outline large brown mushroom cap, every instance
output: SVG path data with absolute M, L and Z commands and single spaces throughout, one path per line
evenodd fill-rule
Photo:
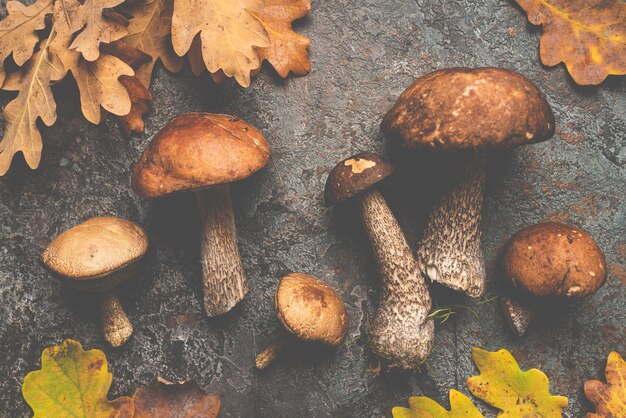
M 100 291 L 107 290 L 128 279 L 132 275 L 124 273 L 130 270 L 146 254 L 148 247 L 148 238 L 142 227 L 130 221 L 115 217 L 97 217 L 88 220 L 65 231 L 56 237 L 42 253 L 41 260 L 45 267 L 51 271 L 67 284 L 73 287 L 90 291 Z
M 180 191 L 197 190 L 215 185 L 228 183 L 246 178 L 266 165 L 270 155 L 269 145 L 261 133 L 251 125 L 233 116 L 202 113 L 192 113 L 178 116 L 158 132 L 135 165 L 132 175 L 132 187 L 142 197 L 159 197 Z
M 504 253 L 503 264 L 505 275 L 512 284 L 525 290 L 533 296 L 552 296 L 581 297 L 595 293 L 605 282 L 607 274 L 604 256 L 592 238 L 580 229 L 564 224 L 551 222 L 530 226 L 516 233 L 509 242 Z
M 275 301 L 278 316 L 284 327 L 299 338 L 306 341 L 317 342 L 336 347 L 342 344 L 347 334 L 347 313 L 343 300 L 336 291 L 324 282 L 312 276 L 301 273 L 291 273 L 283 278 L 279 284 L 276 292 Z
M 513 71 L 497 68 L 451 68 L 436 71 L 418 79 L 402 93 L 393 107 L 384 118 L 381 127 L 386 136 L 408 148 L 425 148 L 443 152 L 495 148 L 504 148 L 543 141 L 551 137 L 555 128 L 554 117 L 550 106 L 534 84 L 523 76 Z
M 362 153 L 350 157 L 342 161 L 333 168 L 328 177 L 325 188 L 325 203 L 329 206 L 337 202 L 349 199 L 362 192 L 392 174 L 394 170 L 393 166 L 379 155 L 374 153 Z

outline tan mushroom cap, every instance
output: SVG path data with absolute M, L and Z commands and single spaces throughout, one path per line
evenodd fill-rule
M 566 224 L 550 222 L 527 227 L 515 234 L 509 242 L 505 250 L 503 261 L 504 272 L 510 282 L 535 296 L 550 296 L 581 297 L 595 293 L 605 282 L 607 274 L 604 256 L 592 238 L 582 230 Z
M 451 68 L 439 70 L 419 78 L 402 93 L 381 124 L 381 128 L 387 137 L 407 148 L 424 148 L 442 152 L 485 149 L 490 148 L 505 148 L 544 141 L 553 135 L 555 127 L 553 112 L 545 98 L 533 83 L 520 74 L 510 70 L 495 68 Z
M 347 334 L 347 313 L 343 300 L 335 290 L 324 282 L 310 275 L 301 273 L 291 273 L 283 278 L 279 284 L 276 293 L 275 300 L 278 316 L 285 328 L 302 340 L 321 343 L 336 347 L 342 344 Z
M 148 238 L 142 227 L 130 221 L 115 217 L 97 217 L 88 220 L 65 231 L 56 237 L 42 253 L 41 260 L 45 267 L 55 274 L 68 285 L 84 290 L 96 291 L 107 290 L 130 278 L 131 274 L 124 274 L 144 256 L 148 248 Z
M 142 197 L 159 197 L 177 192 L 200 189 L 220 184 L 228 183 L 246 178 L 266 165 L 270 155 L 270 147 L 261 133 L 251 125 L 233 116 L 203 113 L 188 113 L 175 118 L 157 133 L 134 166 L 131 181 L 133 189 Z

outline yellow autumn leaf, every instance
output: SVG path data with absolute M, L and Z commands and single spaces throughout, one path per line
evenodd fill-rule
M 120 39 L 128 34 L 126 27 L 128 23 L 124 17 L 107 9 L 112 8 L 124 2 L 124 0 L 85 0 L 82 4 L 80 3 L 71 20 L 71 33 L 78 33 L 69 48 L 79 51 L 87 61 L 95 61 L 100 55 L 99 48 L 101 43 L 110 43 Z
M 482 414 L 467 396 L 460 392 L 452 389 L 449 394 L 451 411 L 447 411 L 441 406 L 433 400 L 427 397 L 413 397 L 409 398 L 409 408 L 399 407 L 393 407 L 392 412 L 393 418 L 483 418 Z
M 107 396 L 112 380 L 112 374 L 107 371 L 107 362 L 104 353 L 99 350 L 92 350 L 84 351 L 80 343 L 69 339 L 59 346 L 53 346 L 45 349 L 42 354 L 42 365 L 41 369 L 27 374 L 22 385 L 22 395 L 34 413 L 34 418 L 54 417 L 59 418 L 85 418 L 89 417 L 98 418 L 131 418 L 134 413 L 133 400 L 127 397 L 121 397 L 113 401 L 108 401 Z
M 261 48 L 269 45 L 269 38 L 262 24 L 252 13 L 263 11 L 264 2 L 260 0 L 175 0 L 172 24 L 172 42 L 175 52 L 180 56 L 185 55 L 190 48 L 196 35 L 200 34 L 202 46 L 202 55 L 205 65 L 209 72 L 214 73 L 222 70 L 226 76 L 235 78 L 239 84 L 246 88 L 250 85 L 250 73 L 260 66 L 260 60 L 255 48 Z
M 41 119 L 45 125 L 50 126 L 55 122 L 57 117 L 55 101 L 50 87 L 51 83 L 58 81 L 63 78 L 62 65 L 56 55 L 49 53 L 50 37 L 40 42 L 40 48 L 27 63 L 22 71 L 11 73 L 4 82 L 3 89 L 11 91 L 19 91 L 17 97 L 7 104 L 3 110 L 4 122 L 4 134 L 0 143 L 0 176 L 7 172 L 16 153 L 22 152 L 26 163 L 33 169 L 38 167 L 41 158 L 42 138 L 37 126 L 37 120 Z
M 543 65 L 554 66 L 563 62 L 576 83 L 582 85 L 593 85 L 601 83 L 608 75 L 617 75 L 626 74 L 626 4 L 621 0 L 515 0 L 526 12 L 529 20 L 532 24 L 544 26 L 540 44 L 540 54 Z
M 21 66 L 32 57 L 36 45 L 39 39 L 35 31 L 45 29 L 45 16 L 52 12 L 52 0 L 38 0 L 34 4 L 26 6 L 18 1 L 7 1 L 6 6 L 8 15 L 0 22 L 0 86 L 5 79 L 4 62 L 12 53 L 14 62 L 19 66 Z
M 596 380 L 589 380 L 584 383 L 584 389 L 585 395 L 590 402 L 594 404 L 596 412 L 587 414 L 587 418 L 621 418 L 626 417 L 626 361 L 616 352 L 611 352 L 608 358 L 605 373 L 607 383 L 606 384 Z
M 560 396 L 552 396 L 549 392 L 549 380 L 544 373 L 536 369 L 525 371 L 521 370 L 511 353 L 503 349 L 496 352 L 490 352 L 475 347 L 472 351 L 473 359 L 481 374 L 467 379 L 467 386 L 474 396 L 501 410 L 497 417 L 502 418 L 539 417 L 548 418 L 561 418 L 563 409 L 569 404 L 567 398 Z

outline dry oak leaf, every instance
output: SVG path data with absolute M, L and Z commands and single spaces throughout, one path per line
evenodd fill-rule
M 467 396 L 460 392 L 455 390 L 450 390 L 450 402 L 451 410 L 447 411 L 441 406 L 433 400 L 427 397 L 409 397 L 409 408 L 399 407 L 393 407 L 392 412 L 393 418 L 483 418 L 482 414 Z
M 41 160 L 42 138 L 37 126 L 37 120 L 41 119 L 45 125 L 51 126 L 57 119 L 56 104 L 50 87 L 51 83 L 61 80 L 64 74 L 62 70 L 63 65 L 55 55 L 50 53 L 50 36 L 40 42 L 40 48 L 27 63 L 22 70 L 10 74 L 6 79 L 2 88 L 9 91 L 18 91 L 17 97 L 7 104 L 3 110 L 4 122 L 4 134 L 0 146 L 0 176 L 5 175 L 11 164 L 14 155 L 18 152 L 22 152 L 26 163 L 33 169 L 37 168 Z
M 250 84 L 251 72 L 259 67 L 261 62 L 256 50 L 270 45 L 269 38 L 264 26 L 253 14 L 263 10 L 263 1 L 259 0 L 175 0 L 172 24 L 172 42 L 175 52 L 180 56 L 185 55 L 190 48 L 195 37 L 199 32 L 202 45 L 202 56 L 206 67 L 210 73 L 216 73 L 221 69 L 226 76 L 235 78 L 240 85 L 247 88 Z
M 126 27 L 128 23 L 124 17 L 114 12 L 104 10 L 116 6 L 124 2 L 124 0 L 85 0 L 83 4 L 79 4 L 78 8 L 72 16 L 70 27 L 72 34 L 79 32 L 69 47 L 80 52 L 87 61 L 95 61 L 100 55 L 99 48 L 101 43 L 110 43 L 120 39 L 128 35 L 128 31 Z
M 297 75 L 304 75 L 310 72 L 311 66 L 307 50 L 311 43 L 309 39 L 296 33 L 291 26 L 294 20 L 304 17 L 311 9 L 310 0 L 265 0 L 265 7 L 260 11 L 254 13 L 268 33 L 270 45 L 262 48 L 258 48 L 258 54 L 261 61 L 266 60 L 272 65 L 280 76 L 284 78 L 291 72 Z
M 218 396 L 206 393 L 199 388 L 195 382 L 189 381 L 173 383 L 158 377 L 149 386 L 137 389 L 133 396 L 135 411 L 134 418 L 150 418 L 154 417 L 165 418 L 216 418 L 220 408 L 220 400 Z
M 120 59 L 112 55 L 102 53 L 96 61 L 91 62 L 84 59 L 80 52 L 71 48 L 72 29 L 70 23 L 80 11 L 81 4 L 76 0 L 63 0 L 55 3 L 54 16 L 55 20 L 54 27 L 58 33 L 51 45 L 51 51 L 59 58 L 63 65 L 63 76 L 70 71 L 76 81 L 79 89 L 82 113 L 89 122 L 99 124 L 103 118 L 101 107 L 117 116 L 127 115 L 131 110 L 131 99 L 124 85 L 118 79 L 123 76 L 134 76 L 134 70 Z
M 36 45 L 39 40 L 36 30 L 45 29 L 45 19 L 46 15 L 52 12 L 52 0 L 38 0 L 34 4 L 26 6 L 18 1 L 8 1 L 6 4 L 8 14 L 0 23 L 0 86 L 5 79 L 4 62 L 12 53 L 14 62 L 19 66 L 21 66 L 32 57 Z
M 113 401 L 108 401 L 107 396 L 112 380 L 112 374 L 107 371 L 107 362 L 104 353 L 99 350 L 84 350 L 79 342 L 67 339 L 62 345 L 49 347 L 42 352 L 42 365 L 41 369 L 27 374 L 22 385 L 22 395 L 34 413 L 34 418 L 54 417 L 59 418 L 69 417 L 122 418 L 129 418 L 133 416 L 134 409 L 132 399 L 125 397 L 121 397 Z
M 177 72 L 182 68 L 183 60 L 174 53 L 170 40 L 173 8 L 173 0 L 138 0 L 134 1 L 127 1 L 123 6 L 123 11 L 132 16 L 128 28 L 129 35 L 124 38 L 124 43 L 142 51 L 151 57 L 150 61 L 136 70 L 136 74 L 146 88 L 150 86 L 152 73 L 157 60 L 161 60 L 166 69 L 171 72 Z
M 564 62 L 570 74 L 576 83 L 582 85 L 595 85 L 600 83 L 609 75 L 626 75 L 626 4 L 621 0 L 515 0 L 525 10 L 531 23 L 537 25 L 543 25 L 543 32 L 540 43 L 540 54 L 542 63 L 548 66 L 554 66 Z
M 626 417 L 626 361 L 616 352 L 611 352 L 608 358 L 605 373 L 607 383 L 606 384 L 596 380 L 585 381 L 584 388 L 585 395 L 596 408 L 596 413 L 588 413 L 586 418 L 621 418 Z
M 136 76 L 121 76 L 119 80 L 129 94 L 131 102 L 131 110 L 127 115 L 117 116 L 118 125 L 125 136 L 129 138 L 132 132 L 143 132 L 145 126 L 143 118 L 144 114 L 150 109 L 150 103 L 153 98 L 151 93 L 144 85 L 142 81 Z
M 467 379 L 467 385 L 473 395 L 502 411 L 498 414 L 499 418 L 537 417 L 550 418 L 561 418 L 563 409 L 569 404 L 567 398 L 560 396 L 552 396 L 549 392 L 549 380 L 544 373 L 536 369 L 525 371 L 521 370 L 511 353 L 503 349 L 496 352 L 490 352 L 475 347 L 472 351 L 472 357 L 481 374 Z

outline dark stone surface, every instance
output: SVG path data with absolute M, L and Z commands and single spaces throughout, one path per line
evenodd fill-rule
M 409 395 L 425 394 L 446 405 L 448 389 L 456 388 L 468 394 L 464 379 L 476 373 L 470 355 L 471 347 L 510 349 L 524 369 L 539 367 L 550 376 L 552 391 L 570 398 L 567 416 L 580 417 L 591 408 L 581 392 L 584 379 L 603 377 L 604 362 L 611 349 L 626 354 L 625 327 L 626 183 L 626 84 L 623 78 L 612 78 L 599 87 L 575 87 L 562 65 L 551 69 L 541 66 L 538 55 L 539 30 L 528 25 L 524 13 L 510 1 L 418 1 L 340 0 L 314 2 L 313 12 L 298 26 L 312 41 L 313 72 L 306 77 L 281 80 L 266 68 L 247 91 L 228 83 L 214 88 L 206 77 L 194 79 L 188 71 L 173 76 L 159 69 L 152 89 L 156 99 L 143 134 L 128 141 L 121 137 L 113 121 L 92 127 L 79 116 L 75 98 L 60 98 L 62 111 L 55 127 L 44 129 L 45 144 L 41 168 L 31 173 L 20 160 L 0 183 L 0 416 L 21 417 L 30 413 L 19 392 L 26 372 L 39 368 L 42 349 L 70 337 L 105 351 L 114 376 L 111 396 L 128 395 L 157 375 L 171 379 L 194 378 L 205 388 L 222 395 L 224 417 L 350 416 L 355 417 L 389 416 L 392 405 L 404 405 Z M 490 160 L 484 220 L 484 243 L 489 273 L 488 292 L 495 293 L 501 288 L 495 261 L 506 240 L 520 227 L 545 219 L 568 221 L 591 233 L 605 253 L 610 272 L 607 284 L 591 299 L 557 309 L 534 323 L 526 337 L 514 339 L 494 303 L 479 304 L 438 326 L 435 350 L 421 372 L 374 375 L 366 347 L 366 329 L 377 302 L 377 276 L 366 238 L 350 207 L 334 210 L 323 207 L 323 187 L 327 174 L 339 159 L 370 149 L 390 155 L 377 126 L 399 93 L 416 77 L 441 67 L 498 65 L 519 71 L 538 84 L 554 108 L 558 134 L 550 141 L 520 149 Z M 174 115 L 191 110 L 234 113 L 261 128 L 273 147 L 273 163 L 256 176 L 233 187 L 241 250 L 252 288 L 244 303 L 224 318 L 209 320 L 203 315 L 198 254 L 198 226 L 193 197 L 183 195 L 159 201 L 141 201 L 129 188 L 130 167 L 153 134 Z M 107 348 L 101 335 L 94 300 L 60 287 L 37 263 L 42 248 L 60 232 L 88 217 L 111 213 L 142 223 L 150 234 L 151 248 L 145 268 L 134 283 L 122 289 L 123 301 L 136 329 L 131 341 L 121 349 Z M 277 279 L 291 270 L 314 274 L 340 289 L 349 309 L 350 341 L 333 354 L 292 350 L 263 374 L 253 370 L 254 354 L 281 330 L 271 305 Z M 414 246 L 445 171 L 435 159 L 426 158 L 415 170 L 399 170 L 384 191 Z M 433 289 L 437 303 L 474 303 L 440 289 Z

